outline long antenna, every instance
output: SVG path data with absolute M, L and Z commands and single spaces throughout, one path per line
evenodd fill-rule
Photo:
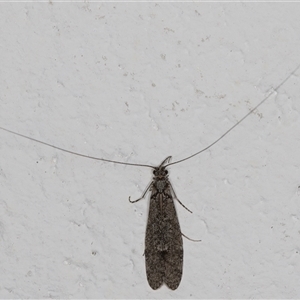
M 297 68 L 295 68 L 293 72 L 292 72 L 271 92 L 259 103 L 249 112 L 234 125 L 230 128 L 222 135 L 219 138 L 209 145 L 201 150 L 183 159 L 176 161 L 172 163 L 167 164 L 166 167 L 172 165 L 185 161 L 209 149 L 210 148 L 222 139 L 237 126 L 243 121 L 251 114 L 260 106 L 275 92 L 288 81 L 293 74 L 300 68 L 300 65 L 298 65 Z
M 275 92 L 289 80 L 291 76 L 295 74 L 295 72 L 300 68 L 299 64 L 292 73 L 284 80 L 257 105 L 241 119 L 234 125 L 230 128 L 222 135 L 219 138 L 209 145 L 201 150 L 185 158 L 166 165 L 164 166 L 166 167 L 185 161 L 209 149 L 210 148 L 222 139 L 231 131 L 243 121 L 251 114 L 260 106 Z M 136 166 L 146 167 L 150 168 L 155 169 L 155 167 L 146 164 L 142 164 L 128 163 L 112 160 L 105 159 L 91 156 L 78 153 L 53 145 L 24 135 L 2 127 L 0 125 L 0 129 L 13 134 L 35 142 L 48 146 L 61 151 L 82 157 L 95 160 L 125 165 Z M 162 165 L 169 160 L 169 157 L 163 161 Z
M 128 165 L 133 166 L 137 166 L 148 167 L 154 169 L 154 167 L 150 165 L 142 164 L 127 163 L 118 161 L 111 160 L 100 158 L 90 156 L 78 153 L 53 145 L 24 135 L 13 131 L 11 130 L 6 129 L 2 127 L 0 127 L 0 129 L 1 129 L 5 131 L 16 135 L 27 139 L 53 148 L 68 153 L 82 157 L 96 160 L 100 161 L 109 162 L 117 164 Z

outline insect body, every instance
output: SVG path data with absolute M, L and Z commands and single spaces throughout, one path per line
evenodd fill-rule
M 164 165 L 172 158 L 169 156 L 157 167 L 153 171 L 154 176 L 153 180 L 141 198 L 130 202 L 134 203 L 144 198 L 148 190 L 151 190 L 149 213 L 146 231 L 145 242 L 145 255 L 147 280 L 152 289 L 157 290 L 164 282 L 170 289 L 175 290 L 179 285 L 182 277 L 183 261 L 183 246 L 182 235 L 173 199 L 175 199 L 188 210 L 177 198 L 171 184 L 168 179 L 168 172 Z
M 182 276 L 183 260 L 183 245 L 181 231 L 172 195 L 171 188 L 167 175 L 168 171 L 162 165 L 153 171 L 154 177 L 151 187 L 151 194 L 148 221 L 146 230 L 145 245 L 146 272 L 149 285 L 154 289 L 159 288 L 163 282 L 171 289 L 174 290 L 179 286 Z

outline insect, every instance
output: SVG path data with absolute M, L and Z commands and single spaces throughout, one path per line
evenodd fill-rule
M 183 259 L 183 248 L 182 235 L 179 222 L 174 204 L 173 197 L 185 208 L 189 211 L 180 201 L 177 197 L 171 184 L 168 179 L 168 172 L 164 165 L 171 160 L 171 156 L 169 156 L 157 167 L 153 171 L 154 178 L 142 196 L 142 197 L 134 201 L 128 200 L 132 203 L 137 202 L 144 198 L 148 190 L 151 190 L 150 202 L 148 219 L 146 231 L 145 246 L 146 273 L 148 282 L 152 289 L 157 290 L 164 282 L 170 289 L 175 290 L 179 285 L 182 277 Z
M 175 199 L 186 209 L 191 212 L 179 201 L 169 180 L 167 167 L 190 159 L 209 149 L 223 138 L 250 115 L 270 97 L 275 92 L 279 90 L 300 67 L 300 64 L 296 69 L 271 92 L 242 118 L 216 140 L 205 148 L 189 156 L 177 161 L 170 163 L 171 156 L 169 156 L 157 167 L 145 164 L 128 163 L 89 156 L 58 147 L 13 131 L 2 127 L 0 129 L 10 133 L 33 141 L 71 154 L 91 159 L 118 164 L 152 168 L 154 177 L 153 180 L 140 198 L 134 201 L 128 200 L 132 203 L 137 202 L 144 198 L 148 191 L 151 190 L 149 214 L 146 231 L 145 244 L 145 248 L 146 270 L 148 282 L 152 289 L 158 289 L 164 282 L 170 289 L 174 290 L 178 288 L 182 277 L 183 263 L 183 251 L 182 234 L 175 208 L 174 201 Z

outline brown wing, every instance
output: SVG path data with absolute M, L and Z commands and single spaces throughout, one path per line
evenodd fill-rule
M 169 225 L 168 227 L 166 241 L 170 246 L 168 252 L 164 255 L 165 261 L 165 275 L 164 282 L 170 289 L 175 290 L 179 285 L 182 277 L 183 263 L 183 244 L 181 231 L 173 199 L 171 197 L 169 202 L 167 200 L 166 209 L 166 214 L 169 216 L 168 221 Z
M 145 248 L 146 270 L 148 282 L 152 289 L 158 289 L 164 281 L 168 287 L 174 290 L 179 286 L 182 277 L 183 255 L 182 237 L 178 220 L 172 196 L 169 187 L 166 188 L 163 193 L 159 193 L 155 186 L 152 186 L 152 190 L 150 202 L 148 221 L 146 231 Z

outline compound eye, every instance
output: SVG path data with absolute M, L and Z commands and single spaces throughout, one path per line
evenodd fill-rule
M 167 175 L 168 173 L 167 169 L 166 171 L 165 169 L 164 174 Z
M 155 170 L 154 169 L 153 173 L 156 177 L 157 174 L 157 171 Z

